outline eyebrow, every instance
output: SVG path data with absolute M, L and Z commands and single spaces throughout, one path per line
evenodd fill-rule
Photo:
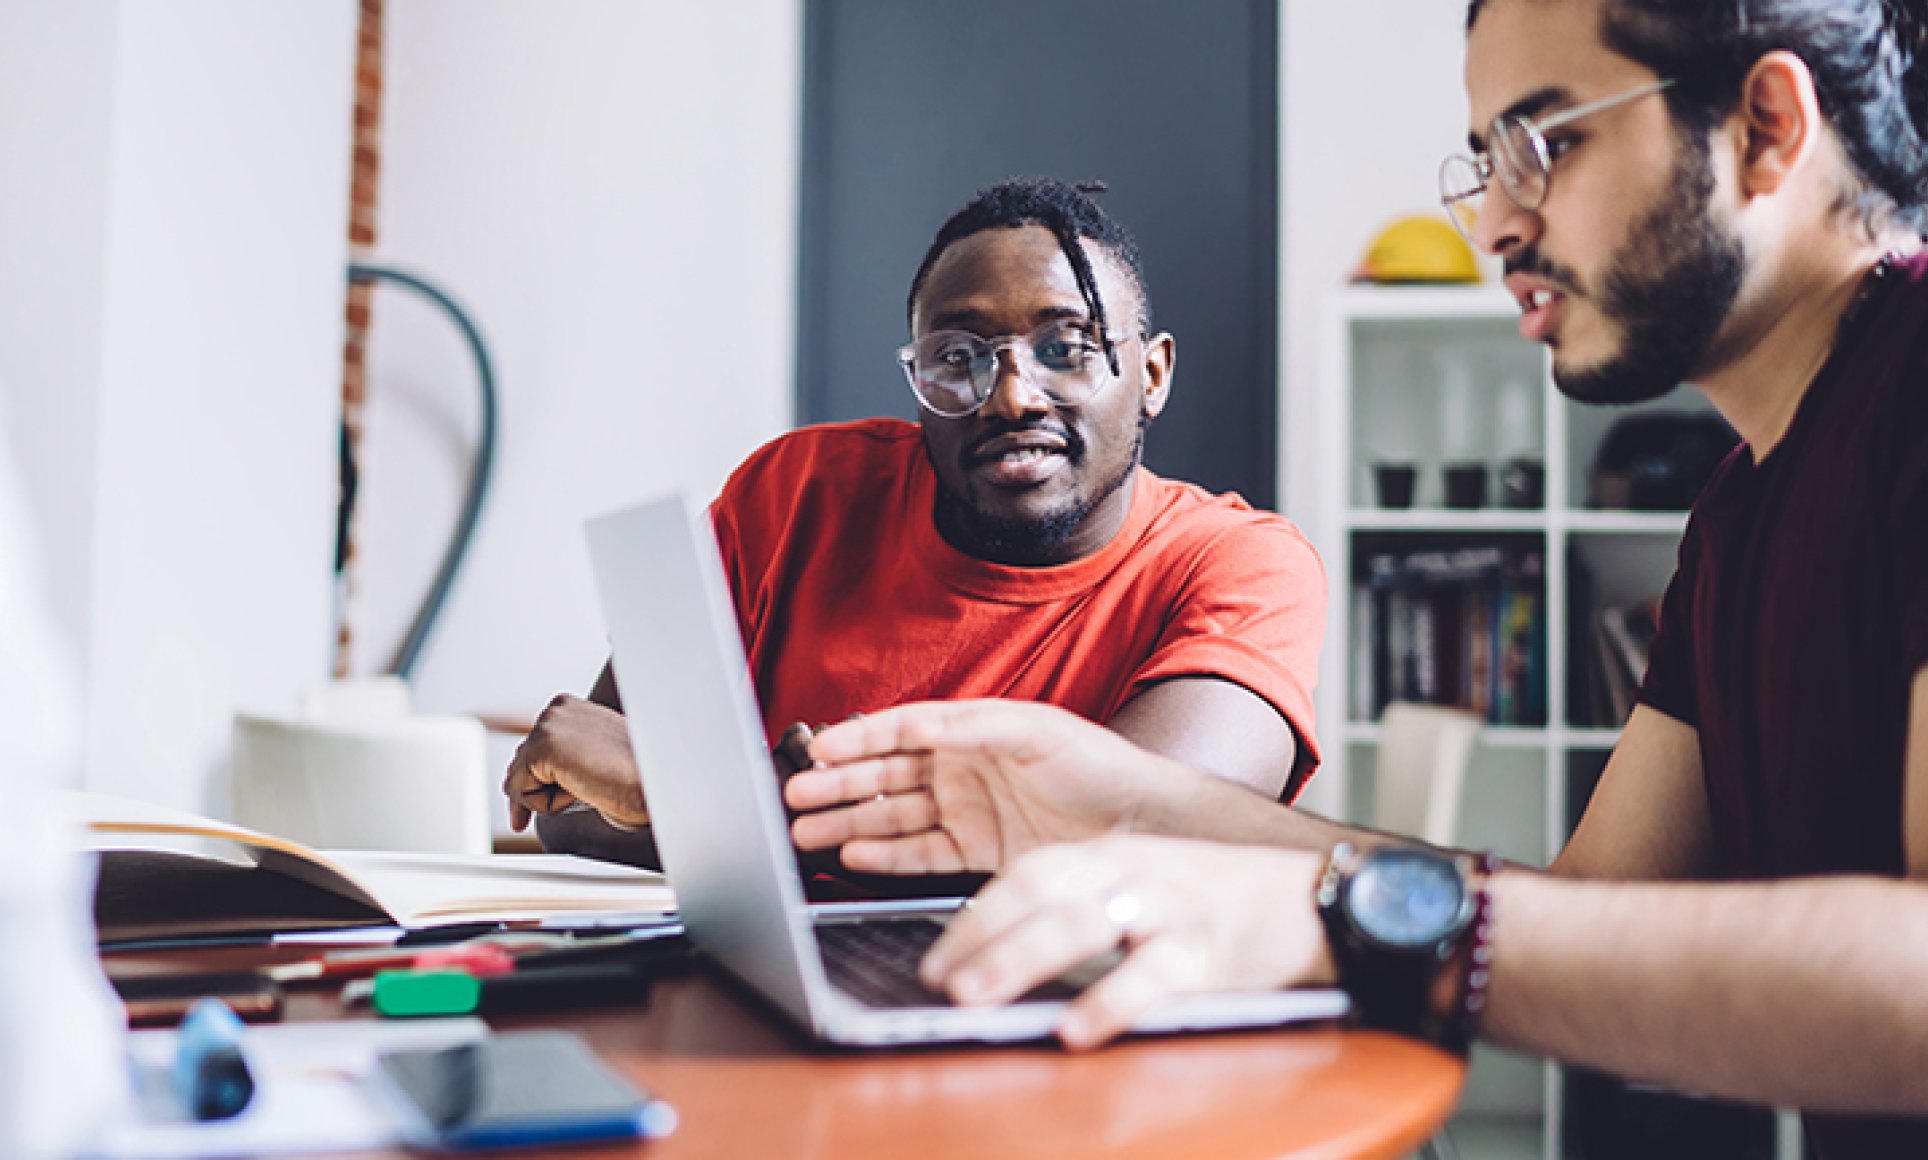
M 1494 122 L 1519 117 L 1534 118 L 1552 106 L 1572 99 L 1571 93 L 1563 86 L 1556 85 L 1543 87 L 1530 93 L 1516 101 L 1493 118 Z M 1478 132 L 1468 132 L 1468 144 L 1475 152 L 1486 153 L 1486 144 Z
M 963 309 L 944 312 L 934 316 L 928 323 L 930 330 L 964 330 L 976 332 L 995 328 L 988 313 L 973 309 Z M 1067 306 L 1047 308 L 1033 313 L 1032 322 L 1033 328 L 1046 322 L 1068 320 L 1088 322 L 1090 317 L 1084 310 Z

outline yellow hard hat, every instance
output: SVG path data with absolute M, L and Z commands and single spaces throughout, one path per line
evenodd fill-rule
M 1472 283 L 1480 281 L 1481 275 L 1475 255 L 1467 242 L 1449 222 L 1437 217 L 1420 215 L 1403 218 L 1384 228 L 1373 240 L 1355 276 L 1355 280 L 1379 283 Z

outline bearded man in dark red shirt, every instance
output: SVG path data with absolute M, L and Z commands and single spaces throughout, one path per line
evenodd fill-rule
M 1810 1141 L 1823 1157 L 1928 1156 L 1928 748 L 1928 259 L 1918 253 L 1928 194 L 1928 73 L 1919 0 L 1472 0 L 1466 68 L 1473 152 L 1442 169 L 1442 196 L 1476 245 L 1503 258 L 1525 336 L 1551 348 L 1556 383 L 1582 402 L 1632 404 L 1693 383 L 1744 437 L 1692 514 L 1642 695 L 1577 831 L 1548 874 L 1499 869 L 1233 796 L 1046 709 L 998 704 L 905 707 L 823 733 L 811 750 L 827 767 L 790 783 L 793 806 L 848 805 L 797 822 L 800 846 L 840 846 L 845 863 L 870 870 L 1007 866 L 930 953 L 924 975 L 965 1002 L 999 1002 L 1121 940 L 1125 963 L 1069 1007 L 1061 1033 L 1073 1045 L 1100 1043 L 1171 992 L 1339 980 L 1369 1023 L 1459 1042 L 1474 1032 L 1509 1047 L 1708 1094 L 1806 1109 Z M 1112 834 L 1119 827 L 1213 841 Z

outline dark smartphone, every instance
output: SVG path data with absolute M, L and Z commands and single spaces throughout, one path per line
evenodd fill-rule
M 392 1102 L 400 1103 L 406 1120 L 405 1137 L 412 1146 L 453 1151 L 664 1136 L 675 1128 L 675 1112 L 612 1071 L 574 1034 L 557 1031 L 500 1032 L 474 1042 L 437 1050 L 387 1052 L 378 1057 L 377 1076 Z
M 198 998 L 213 997 L 222 1000 L 245 1022 L 273 1021 L 281 1016 L 283 997 L 279 985 L 258 973 L 240 972 L 117 977 L 109 979 L 126 1008 L 130 1027 L 170 1026 L 179 1023 Z

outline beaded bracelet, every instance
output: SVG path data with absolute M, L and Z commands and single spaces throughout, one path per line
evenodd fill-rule
M 1465 1053 L 1477 1032 L 1486 1007 L 1493 954 L 1492 942 L 1493 902 L 1491 883 L 1503 863 L 1497 854 L 1489 851 L 1478 856 L 1476 871 L 1480 876 L 1480 884 L 1475 894 L 1473 912 L 1466 931 L 1456 1002 L 1444 1021 L 1442 1041 L 1453 1050 Z

